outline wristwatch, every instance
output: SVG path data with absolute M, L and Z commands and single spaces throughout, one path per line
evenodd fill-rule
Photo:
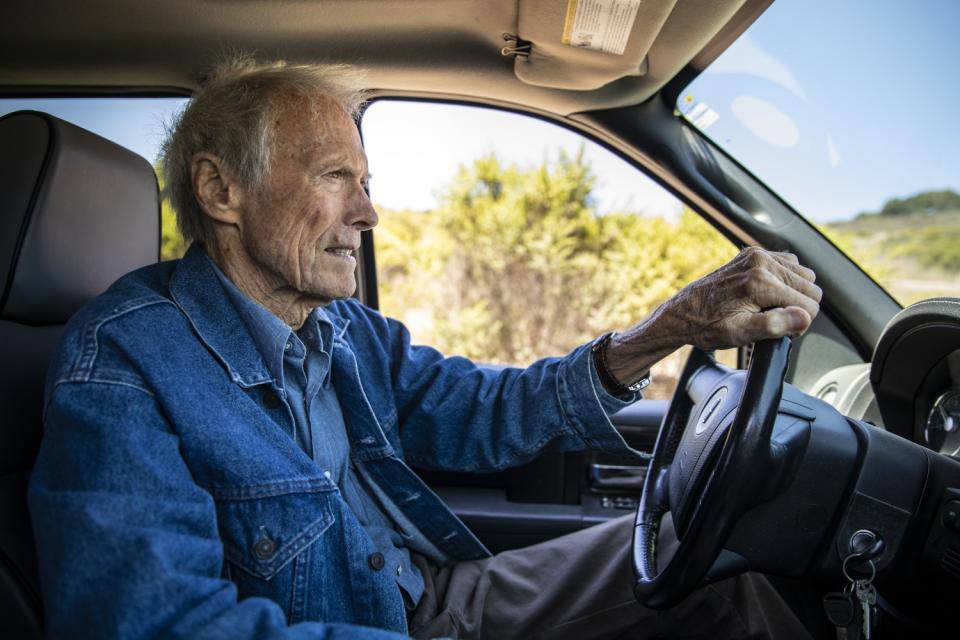
M 623 385 L 610 372 L 606 356 L 606 351 L 608 344 L 614 336 L 616 332 L 607 332 L 594 342 L 591 348 L 595 367 L 599 378 L 605 389 L 613 396 L 623 396 L 641 391 L 651 383 L 651 377 L 649 371 L 637 381 L 629 385 Z

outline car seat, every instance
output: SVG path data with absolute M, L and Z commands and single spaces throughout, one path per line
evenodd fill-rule
M 0 118 L 0 357 L 0 593 L 0 638 L 40 638 L 42 634 L 42 606 L 31 527 L 26 504 L 26 486 L 42 434 L 43 386 L 48 361 L 71 314 L 126 272 L 159 260 L 160 224 L 156 176 L 150 164 L 137 154 L 67 122 L 39 112 L 21 111 Z

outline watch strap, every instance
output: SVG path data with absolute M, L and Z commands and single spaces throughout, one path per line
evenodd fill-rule
M 624 385 L 617 380 L 610 371 L 606 356 L 607 347 L 616 332 L 607 332 L 594 342 L 591 348 L 596 371 L 603 386 L 612 396 L 623 396 L 641 391 L 650 384 L 651 378 L 649 372 L 631 385 Z

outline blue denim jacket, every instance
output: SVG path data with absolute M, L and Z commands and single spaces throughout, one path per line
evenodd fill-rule
M 375 548 L 323 469 L 296 445 L 289 407 L 202 251 L 194 246 L 183 260 L 146 267 L 126 276 L 71 319 L 60 352 L 50 366 L 45 404 L 45 436 L 28 491 L 50 637 L 78 638 L 386 638 L 407 632 L 405 610 L 395 578 L 369 560 Z M 493 370 L 410 343 L 405 327 L 351 300 L 334 302 L 325 309 L 335 325 L 332 376 L 350 438 L 351 460 L 397 522 L 408 523 L 410 544 L 439 563 L 484 557 L 488 551 L 408 467 L 488 472 L 523 463 L 545 449 L 629 451 L 606 415 L 616 402 L 596 388 L 588 344 L 563 357 L 541 360 L 526 369 Z

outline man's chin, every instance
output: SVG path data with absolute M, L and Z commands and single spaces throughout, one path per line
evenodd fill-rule
M 358 288 L 355 280 L 348 286 L 345 282 L 343 287 L 326 288 L 310 292 L 308 294 L 315 306 L 325 306 L 336 300 L 351 298 Z

